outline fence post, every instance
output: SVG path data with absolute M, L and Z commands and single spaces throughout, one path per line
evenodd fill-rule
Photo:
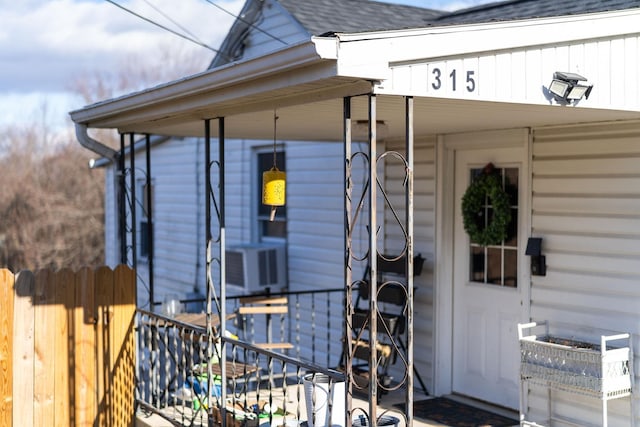
M 13 341 L 12 337 L 13 325 L 13 312 L 14 276 L 8 269 L 1 269 L 0 272 L 0 425 L 5 426 L 12 426 L 13 398 L 12 393 L 13 391 Z

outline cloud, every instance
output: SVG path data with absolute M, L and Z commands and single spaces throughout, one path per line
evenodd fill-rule
M 164 59 L 169 47 L 186 56 L 190 51 L 206 59 L 203 63 L 207 65 L 215 53 L 183 39 L 142 20 L 103 0 L 0 0 L 0 125 L 32 120 L 41 115 L 45 104 L 49 120 L 58 124 L 67 122 L 66 112 L 83 104 L 69 90 L 74 79 L 80 76 L 118 68 L 125 64 L 156 64 Z M 215 48 L 219 46 L 233 21 L 232 17 L 204 0 L 115 0 L 125 7 L 177 31 L 182 30 L 156 10 L 160 10 L 181 26 L 188 29 L 197 39 Z M 471 6 L 488 2 L 481 0 L 381 0 L 444 10 Z M 245 0 L 215 0 L 217 4 L 234 13 L 239 12 Z
M 0 16 L 0 92 L 12 92 L 65 89 L 74 73 L 117 66 L 118 62 L 132 55 L 153 58 L 160 45 L 186 46 L 212 59 L 214 53 L 148 23 L 105 1 L 53 0 L 11 2 L 1 7 Z M 232 22 L 232 17 L 202 0 L 117 0 L 120 4 L 177 31 L 181 30 L 151 7 L 149 2 L 184 27 L 188 28 L 199 39 L 214 47 L 219 45 Z M 242 4 L 243 0 L 231 0 L 219 3 L 236 14 Z

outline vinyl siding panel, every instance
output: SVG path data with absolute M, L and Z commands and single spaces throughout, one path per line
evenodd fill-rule
M 532 276 L 531 299 L 531 317 L 535 320 L 548 320 L 554 334 L 598 343 L 600 335 L 616 332 L 630 332 L 637 344 L 640 332 L 637 313 L 640 300 L 640 198 L 640 123 L 630 123 L 580 127 L 540 129 L 534 131 L 532 170 L 532 235 L 543 237 L 543 249 L 547 262 L 547 276 Z M 578 398 L 572 394 L 553 392 L 554 413 L 582 424 L 600 419 L 600 402 L 594 399 Z M 609 402 L 609 425 L 628 425 L 629 399 Z M 546 391 L 533 388 L 529 400 L 532 413 L 542 417 L 547 412 Z M 636 344 L 634 350 L 636 354 L 640 346 Z M 639 372 L 636 361 L 635 372 Z
M 414 365 L 428 389 L 432 389 L 433 380 L 432 375 L 434 350 L 433 333 L 433 323 L 434 309 L 433 294 L 434 284 L 432 272 L 434 267 L 435 205 L 435 140 L 418 140 L 414 147 L 414 255 L 419 253 L 426 259 L 421 275 L 414 278 L 415 291 L 414 296 Z M 404 165 L 393 159 L 384 165 L 385 176 L 384 185 L 391 205 L 396 211 L 396 215 L 404 222 L 405 212 Z M 387 205 L 384 212 L 384 248 L 390 253 L 395 253 L 401 250 L 404 245 L 404 237 L 391 210 Z M 387 149 L 405 153 L 404 143 L 388 143 Z M 420 387 L 418 380 L 414 378 L 414 387 Z M 403 373 L 397 372 L 395 378 L 401 378 Z
M 391 65 L 392 80 L 386 85 L 392 93 L 411 94 L 415 96 L 441 96 L 480 100 L 548 104 L 550 95 L 541 91 L 541 86 L 548 87 L 555 71 L 569 71 L 579 73 L 595 86 L 588 100 L 589 106 L 610 109 L 615 108 L 637 110 L 640 105 L 640 85 L 637 78 L 640 67 L 640 37 L 635 33 L 606 39 L 584 39 L 569 43 L 542 44 L 513 49 L 493 50 L 460 56 L 438 58 L 406 64 Z M 476 85 L 474 92 L 461 89 L 468 83 L 465 76 L 467 72 L 471 72 Z M 451 75 L 451 71 L 457 71 L 455 90 Z M 601 24 L 595 21 L 593 25 Z
M 343 273 L 344 222 L 343 207 L 343 143 L 299 143 L 290 145 L 287 149 L 287 176 L 288 180 L 287 197 L 290 208 L 288 212 L 288 230 L 290 287 L 295 290 L 330 288 L 339 288 L 344 286 Z M 316 239 L 322 242 L 322 248 L 316 244 Z M 307 267 L 313 267 L 313 272 L 306 271 Z M 321 274 L 322 280 L 318 280 L 317 272 Z
M 344 288 L 344 264 L 343 161 L 343 143 L 290 143 L 287 148 L 288 255 L 289 287 L 294 291 Z M 300 330 L 296 332 L 294 340 L 300 344 L 301 357 L 311 359 L 314 349 L 329 349 L 339 355 L 344 326 L 343 303 L 344 294 L 339 292 L 330 294 L 319 294 L 314 302 L 315 308 L 307 305 L 300 309 Z M 337 357 L 332 360 L 316 361 L 336 368 L 339 363 Z M 327 314 L 327 305 L 330 301 L 333 310 Z
M 202 233 L 199 217 L 204 213 L 203 195 L 204 191 L 202 170 L 203 156 L 202 140 L 189 138 L 170 140 L 153 148 L 151 154 L 151 176 L 154 193 L 153 215 L 154 223 L 154 299 L 160 303 L 166 294 L 173 293 L 184 295 L 198 288 L 204 294 L 204 288 L 198 278 L 204 276 L 204 258 L 198 243 L 198 233 Z M 138 295 L 143 307 L 148 303 L 148 288 L 149 278 L 148 263 L 145 258 L 138 257 L 138 276 L 140 285 Z M 145 151 L 136 154 L 136 180 L 141 184 L 146 178 Z M 140 185 L 136 189 L 136 199 L 141 200 Z M 141 213 L 140 201 L 138 201 L 137 217 L 139 221 Z M 140 245 L 140 230 L 138 230 L 137 244 Z
M 262 7 L 262 16 L 257 25 L 258 29 L 251 29 L 245 41 L 243 58 L 247 58 L 256 57 L 272 51 L 278 50 L 309 38 L 309 35 L 278 3 L 270 1 L 266 1 Z

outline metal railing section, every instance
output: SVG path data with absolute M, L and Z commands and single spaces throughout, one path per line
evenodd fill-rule
M 307 394 L 315 387 L 327 387 L 337 381 L 344 381 L 343 374 L 333 369 L 339 365 L 342 354 L 342 341 L 334 338 L 344 330 L 343 305 L 344 289 L 335 289 L 327 291 L 307 291 L 286 293 L 290 308 L 289 313 L 274 323 L 278 330 L 273 339 L 287 339 L 295 345 L 286 354 L 257 347 L 251 341 L 261 341 L 267 332 L 260 329 L 264 322 L 236 316 L 227 323 L 228 333 L 210 343 L 206 327 L 197 325 L 145 310 L 138 310 L 138 371 L 137 402 L 140 413 L 156 414 L 177 425 L 206 425 L 211 420 L 218 423 L 223 419 L 235 423 L 246 420 L 245 425 L 268 418 L 276 418 L 278 422 L 307 420 L 309 415 L 305 409 L 305 375 L 313 372 L 312 385 L 307 384 Z M 239 297 L 227 299 L 228 313 L 234 313 L 239 305 Z M 226 345 L 226 355 L 220 355 L 223 341 Z M 331 404 L 344 405 L 344 394 L 339 401 Z M 191 319 L 206 316 L 190 313 Z M 251 332 L 242 335 L 242 325 Z

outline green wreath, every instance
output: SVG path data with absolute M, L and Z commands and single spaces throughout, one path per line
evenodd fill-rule
M 486 246 L 499 244 L 507 238 L 507 229 L 511 219 L 511 209 L 508 194 L 503 190 L 501 181 L 499 176 L 493 173 L 489 173 L 485 172 L 473 181 L 464 194 L 462 200 L 462 211 L 464 228 L 471 240 L 471 242 Z M 489 203 L 493 210 L 493 215 L 490 222 L 485 226 L 479 226 L 477 219 L 482 213 L 486 198 L 489 197 Z

